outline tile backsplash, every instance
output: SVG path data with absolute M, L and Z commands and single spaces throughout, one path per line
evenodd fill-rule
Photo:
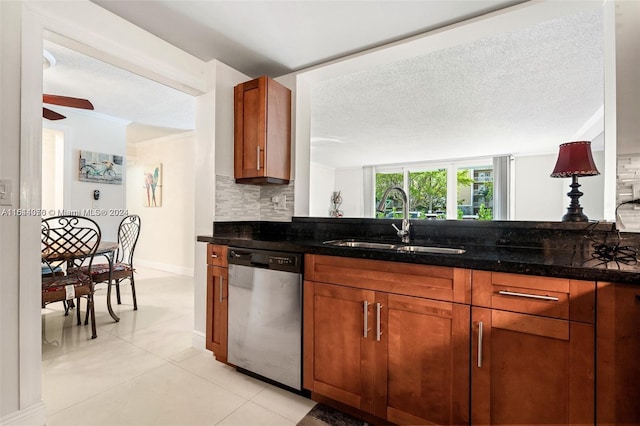
M 616 192 L 617 196 L 617 205 L 624 202 L 640 198 L 640 153 L 633 155 L 622 155 L 617 157 L 617 188 Z M 627 232 L 640 232 L 640 205 L 634 204 L 632 205 L 624 205 L 619 207 L 617 213 L 617 218 L 618 228 Z
M 236 184 L 234 178 L 216 174 L 215 221 L 251 221 L 255 220 L 272 221 L 290 221 L 294 211 L 294 182 L 292 181 L 287 185 L 256 185 Z

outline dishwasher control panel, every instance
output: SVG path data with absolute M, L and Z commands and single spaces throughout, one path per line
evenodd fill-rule
M 282 252 L 243 248 L 229 247 L 228 254 L 228 263 L 261 268 L 279 270 L 289 272 L 300 273 L 302 270 L 302 254 L 298 253 Z

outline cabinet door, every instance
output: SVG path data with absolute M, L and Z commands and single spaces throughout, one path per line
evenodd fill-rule
M 383 314 L 381 345 L 386 359 L 375 365 L 387 365 L 386 369 L 377 369 L 376 382 L 384 381 L 387 385 L 385 401 L 376 402 L 376 412 L 379 405 L 384 410 L 375 414 L 397 424 L 439 424 L 443 425 L 468 424 L 469 418 L 470 306 L 427 299 L 389 294 L 377 295 Z M 386 377 L 378 376 L 383 370 Z
M 605 283 L 598 283 L 597 307 L 597 416 L 599 425 L 611 424 L 640 425 L 640 287 L 636 285 L 628 285 Z
M 265 160 L 264 156 L 266 132 L 266 84 L 260 84 L 260 78 L 236 86 L 234 90 L 234 98 L 235 102 L 234 113 L 234 172 L 236 178 L 265 177 Z
M 474 307 L 472 311 L 472 408 L 471 412 L 472 424 L 555 424 L 594 424 L 594 325 L 491 309 Z
M 305 281 L 304 305 L 304 386 L 311 391 L 367 412 L 373 413 L 374 377 L 374 353 L 376 341 L 373 335 L 375 294 L 371 291 Z
M 216 360 L 227 363 L 227 351 L 228 297 L 228 269 L 214 266 L 208 266 L 207 287 L 207 313 L 206 336 L 206 348 L 215 353 Z

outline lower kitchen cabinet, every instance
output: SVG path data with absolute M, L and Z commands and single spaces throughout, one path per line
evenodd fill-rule
M 471 425 L 504 424 L 551 424 L 555 425 L 594 424 L 594 326 L 590 324 L 486 308 L 472 307 L 473 338 L 472 343 L 472 382 Z
M 374 356 L 376 342 L 370 332 L 375 318 L 370 309 L 365 304 L 374 302 L 376 292 L 354 288 L 304 281 L 304 387 L 314 392 L 366 412 L 373 413 L 374 387 Z
M 473 270 L 472 303 L 471 423 L 480 425 L 497 424 L 549 424 L 558 425 L 595 424 L 595 282 Z
M 597 296 L 597 407 L 597 425 L 640 425 L 640 286 L 608 283 L 598 283 Z
M 383 383 L 376 406 L 382 408 L 375 413 L 394 423 L 404 425 L 433 424 L 450 425 L 469 424 L 469 372 L 470 306 L 448 302 L 383 293 L 377 295 L 376 303 L 381 303 L 382 331 L 387 338 L 381 338 L 376 365 L 376 383 Z
M 304 375 L 305 387 L 315 393 L 397 424 L 464 424 L 469 422 L 469 333 L 470 307 L 467 305 L 323 283 L 305 281 L 305 370 Z
M 227 363 L 227 339 L 228 317 L 228 268 L 216 266 L 208 265 L 207 278 L 207 295 L 206 340 L 206 348 L 214 353 L 216 360 Z

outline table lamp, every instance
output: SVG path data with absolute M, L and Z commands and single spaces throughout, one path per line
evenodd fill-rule
M 561 220 L 564 222 L 584 222 L 588 221 L 588 217 L 582 212 L 582 208 L 579 203 L 579 198 L 584 194 L 577 189 L 581 186 L 578 183 L 578 176 L 592 176 L 600 174 L 596 167 L 592 157 L 591 144 L 589 141 L 578 141 L 560 144 L 557 162 L 553 171 L 550 176 L 556 178 L 572 177 L 571 191 L 567 193 L 571 201 L 566 213 Z

